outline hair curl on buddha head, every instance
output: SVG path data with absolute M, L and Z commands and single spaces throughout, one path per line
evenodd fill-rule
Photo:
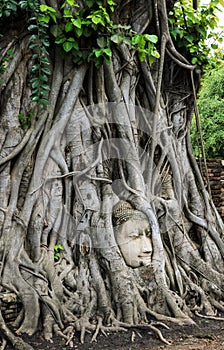
M 114 227 L 118 226 L 122 224 L 130 219 L 138 220 L 142 220 L 147 219 L 146 215 L 140 211 L 133 208 L 130 203 L 125 201 L 121 200 L 114 206 L 112 216 L 112 222 Z

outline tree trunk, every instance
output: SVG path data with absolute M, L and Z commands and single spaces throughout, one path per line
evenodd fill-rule
M 215 316 L 217 309 L 224 311 L 224 259 L 223 225 L 207 192 L 192 152 L 189 135 L 194 103 L 192 80 L 194 68 L 175 50 L 168 31 L 165 1 L 159 0 L 154 4 L 149 1 L 117 2 L 113 20 L 123 25 L 131 24 L 138 33 L 157 33 L 160 44 L 160 57 L 150 66 L 146 60 L 140 61 L 137 54 L 125 43 L 112 48 L 113 55 L 110 61 L 97 67 L 92 63 L 75 64 L 69 55 L 63 55 L 51 37 L 49 52 L 50 82 L 49 105 L 43 108 L 30 100 L 33 57 L 29 44 L 31 34 L 18 18 L 1 26 L 1 121 L 0 156 L 1 292 L 14 292 L 23 305 L 14 323 L 17 334 L 26 333 L 32 335 L 40 328 L 50 342 L 54 334 L 60 334 L 71 346 L 74 333 L 78 332 L 83 343 L 87 329 L 92 331 L 94 340 L 99 331 L 136 327 L 156 319 L 182 324 L 191 324 L 193 315 Z M 0 317 L 1 337 L 14 341 L 5 328 L 4 318 Z M 5 60 L 10 48 L 13 54 L 9 61 Z M 51 1 L 46 1 L 47 6 L 53 6 Z

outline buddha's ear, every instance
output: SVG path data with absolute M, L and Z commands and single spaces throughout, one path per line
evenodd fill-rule
M 90 236 L 86 233 L 82 232 L 80 235 L 79 240 L 79 250 L 81 254 L 81 255 L 85 256 L 83 255 L 89 255 L 91 252 L 92 246 L 92 242 Z

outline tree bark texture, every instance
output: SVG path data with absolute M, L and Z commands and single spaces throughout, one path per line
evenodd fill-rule
M 119 1 L 114 15 L 121 25 L 130 24 L 139 33 L 155 33 L 159 36 L 160 56 L 151 66 L 145 61 L 141 63 L 136 55 L 123 43 L 120 48 L 114 47 L 111 62 L 96 68 L 92 63 L 74 64 L 70 58 L 62 54 L 52 41 L 49 52 L 51 70 L 49 104 L 45 109 L 39 109 L 30 99 L 31 89 L 30 82 L 32 62 L 29 41 L 30 33 L 16 21 L 6 28 L 0 27 L 2 32 L 0 53 L 2 60 L 9 45 L 14 55 L 1 78 L 0 153 L 0 210 L 1 236 L 0 247 L 1 269 L 1 292 L 12 292 L 19 298 L 22 307 L 14 323 L 17 335 L 24 333 L 31 335 L 41 328 L 47 340 L 52 341 L 53 334 L 59 334 L 66 339 L 68 345 L 72 345 L 74 335 L 79 335 L 80 341 L 84 343 L 86 330 L 92 331 L 94 341 L 100 331 L 137 327 L 155 320 L 183 324 L 192 324 L 192 314 L 215 317 L 217 310 L 224 311 L 224 255 L 223 224 L 211 201 L 193 155 L 189 135 L 194 102 L 192 82 L 193 68 L 183 56 L 177 52 L 170 37 L 167 22 L 167 7 L 172 5 L 164 0 L 150 1 L 141 0 L 131 2 Z M 112 219 L 114 207 L 121 201 L 129 203 L 135 211 L 143 212 L 149 223 L 153 251 L 150 264 L 136 268 L 128 265 L 115 238 Z M 9 333 L 1 315 L 0 324 L 2 337 L 16 344 L 16 336 Z M 28 127 L 22 127 L 18 115 L 28 116 L 31 111 L 33 115 Z M 45 1 L 50 7 L 52 1 Z

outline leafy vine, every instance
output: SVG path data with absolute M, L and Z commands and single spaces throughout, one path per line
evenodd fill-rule
M 33 53 L 31 58 L 33 63 L 32 68 L 32 76 L 30 81 L 31 87 L 31 102 L 37 102 L 40 108 L 42 108 L 48 104 L 48 96 L 50 88 L 48 83 L 51 72 L 48 68 L 48 66 L 50 63 L 48 57 L 49 38 L 48 31 L 48 25 L 43 22 L 38 20 L 38 16 L 40 16 L 40 7 L 39 0 L 22 0 L 18 2 L 11 0 L 3 0 L 0 5 L 0 18 L 6 18 L 12 15 L 17 16 L 20 10 L 28 14 L 28 31 L 31 33 L 29 47 Z M 5 70 L 6 64 L 5 64 L 12 56 L 10 52 L 7 52 L 6 56 L 1 60 L 0 69 L 0 73 L 3 74 Z
M 215 51 L 218 47 L 218 44 L 222 43 L 223 39 L 216 30 L 218 22 L 217 17 L 215 13 L 218 9 L 219 0 L 213 0 L 207 5 L 203 5 L 196 9 L 192 8 L 192 1 L 188 0 L 178 0 L 175 4 L 173 8 L 169 13 L 170 32 L 178 47 L 184 49 L 190 55 L 191 63 L 200 67 L 204 66 L 211 63 L 212 59 L 211 50 L 215 58 Z
M 131 29 L 131 26 L 116 25 L 111 19 L 111 14 L 113 13 L 116 3 L 112 0 L 107 0 L 105 8 L 102 1 L 86 1 L 83 8 L 76 4 L 74 0 L 66 0 L 61 7 L 61 12 L 57 11 L 52 7 L 45 5 L 41 5 L 39 10 L 43 13 L 38 17 L 39 22 L 49 23 L 54 22 L 50 27 L 51 32 L 55 39 L 55 43 L 61 46 L 65 53 L 72 53 L 74 62 L 79 64 L 85 61 L 93 61 L 97 67 L 102 64 L 104 60 L 109 64 L 112 54 L 111 47 L 114 45 L 119 46 L 122 44 L 126 44 L 130 46 L 138 52 L 139 58 L 142 61 L 148 57 L 150 64 L 156 59 L 160 57 L 155 45 L 159 38 L 155 35 L 144 34 L 139 35 Z M 91 37 L 91 41 L 87 39 Z
M 50 45 L 50 41 L 49 34 L 53 35 L 55 43 L 63 49 L 64 55 L 68 54 L 72 55 L 74 63 L 79 64 L 85 61 L 89 62 L 93 61 L 96 66 L 101 65 L 105 60 L 108 64 L 112 56 L 112 46 L 116 46 L 119 48 L 122 44 L 126 44 L 133 49 L 133 53 L 137 53 L 141 62 L 148 58 L 150 64 L 160 56 L 155 46 L 159 38 L 155 35 L 143 34 L 139 35 L 128 26 L 114 23 L 111 18 L 115 8 L 116 4 L 113 0 L 102 1 L 100 0 L 85 0 L 85 6 L 81 7 L 73 0 L 65 0 L 61 6 L 60 11 L 44 4 L 40 4 L 39 0 L 22 0 L 18 2 L 11 0 L 2 0 L 0 7 L 0 17 L 8 17 L 12 15 L 16 16 L 20 10 L 28 14 L 28 29 L 31 33 L 29 47 L 32 52 L 32 76 L 30 81 L 31 87 L 31 101 L 37 103 L 41 109 L 48 104 L 48 97 L 50 89 L 49 84 L 49 78 L 51 74 L 48 50 Z M 1 61 L 1 70 L 5 70 L 5 61 Z

